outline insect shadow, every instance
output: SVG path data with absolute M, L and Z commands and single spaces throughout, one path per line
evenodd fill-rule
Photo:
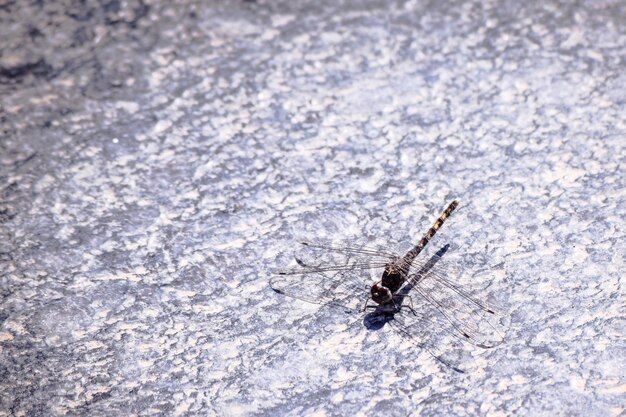
M 412 306 L 403 304 L 406 299 L 410 299 L 409 293 L 415 285 L 421 281 L 450 248 L 450 244 L 446 244 L 437 251 L 423 266 L 420 270 L 413 275 L 413 279 L 394 295 L 394 302 L 395 306 L 391 311 L 388 305 L 380 305 L 376 306 L 374 311 L 365 315 L 363 319 L 363 325 L 369 330 L 376 331 L 381 329 L 388 323 L 394 319 L 395 314 L 399 313 L 403 307 L 412 311 Z

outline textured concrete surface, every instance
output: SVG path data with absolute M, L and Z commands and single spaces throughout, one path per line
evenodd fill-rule
M 0 416 L 373 415 L 614 416 L 626 410 L 624 265 L 626 201 L 624 166 L 626 155 L 626 4 L 622 1 L 470 2 L 384 1 L 345 2 L 263 1 L 178 2 L 112 1 L 3 1 L 0 6 Z M 386 326 L 374 332 L 354 316 L 280 296 L 269 289 L 270 271 L 287 263 L 294 240 L 302 236 L 415 241 L 453 197 L 462 203 L 432 244 L 434 249 L 450 242 L 450 258 L 467 263 L 490 284 L 475 296 L 498 301 L 506 339 L 490 351 L 462 344 L 464 374 L 452 371 Z

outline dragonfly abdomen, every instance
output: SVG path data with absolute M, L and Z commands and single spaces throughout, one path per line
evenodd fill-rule
M 438 229 L 442 226 L 444 222 L 456 208 L 458 205 L 458 201 L 454 199 L 448 206 L 432 226 L 425 234 L 417 245 L 412 249 L 404 256 L 403 260 L 405 264 L 410 265 L 417 256 L 424 248 L 436 233 Z

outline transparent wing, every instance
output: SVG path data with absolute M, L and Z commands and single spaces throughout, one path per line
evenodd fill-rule
M 396 255 L 379 246 L 367 245 L 356 246 L 351 242 L 344 240 L 336 241 L 309 240 L 297 242 L 297 246 L 291 255 L 296 265 L 276 271 L 280 275 L 297 274 L 302 274 L 314 272 L 331 272 L 361 270 L 368 270 L 382 268 L 388 263 L 398 258 Z
M 395 258 L 397 254 L 380 245 L 355 245 L 353 241 L 347 239 L 339 240 L 327 240 L 318 239 L 314 240 L 303 240 L 298 243 L 309 248 L 317 249 L 325 251 L 345 253 L 348 254 L 359 254 L 376 257 L 387 258 Z
M 383 266 L 396 256 L 381 247 L 349 244 L 345 241 L 336 241 L 311 240 L 299 242 L 292 255 L 293 261 L 293 266 L 275 271 L 269 285 L 277 292 L 298 299 L 313 303 L 339 306 L 349 310 L 362 310 L 369 297 L 372 280 L 372 275 L 381 275 Z
M 315 304 L 335 306 L 353 312 L 362 311 L 369 296 L 369 287 L 358 280 L 346 275 L 351 273 L 344 271 L 332 273 L 324 273 L 314 272 L 302 275 L 275 275 L 270 280 L 270 285 L 273 290 L 281 294 Z
M 420 348 L 424 350 L 437 360 L 456 371 L 463 373 L 463 365 L 462 352 L 458 349 L 454 349 L 454 342 L 457 338 L 453 336 L 443 328 L 437 325 L 438 323 L 432 320 L 426 315 L 419 311 L 409 311 L 403 310 L 401 313 L 395 314 L 393 319 L 389 323 L 394 330 Z
M 429 326 L 435 329 L 444 329 L 462 340 L 483 348 L 491 348 L 503 342 L 503 336 L 497 325 L 499 317 L 494 305 L 479 300 L 472 295 L 472 291 L 469 286 L 462 284 L 467 281 L 468 275 L 464 269 L 458 265 L 442 259 L 440 254 L 432 256 L 428 261 L 415 260 L 410 268 L 410 274 L 406 284 L 400 291 L 400 295 L 409 296 L 411 301 L 422 300 L 424 309 L 419 315 L 428 317 Z M 416 335 L 420 332 L 424 332 L 426 322 L 424 318 L 406 314 L 406 331 Z M 426 330 L 434 334 L 434 330 Z

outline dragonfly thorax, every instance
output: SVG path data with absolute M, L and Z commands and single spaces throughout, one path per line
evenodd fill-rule
M 397 263 L 391 263 L 386 265 L 381 279 L 381 285 L 387 288 L 394 294 L 397 292 L 404 283 L 406 279 L 407 274 L 405 270 L 402 266 Z

